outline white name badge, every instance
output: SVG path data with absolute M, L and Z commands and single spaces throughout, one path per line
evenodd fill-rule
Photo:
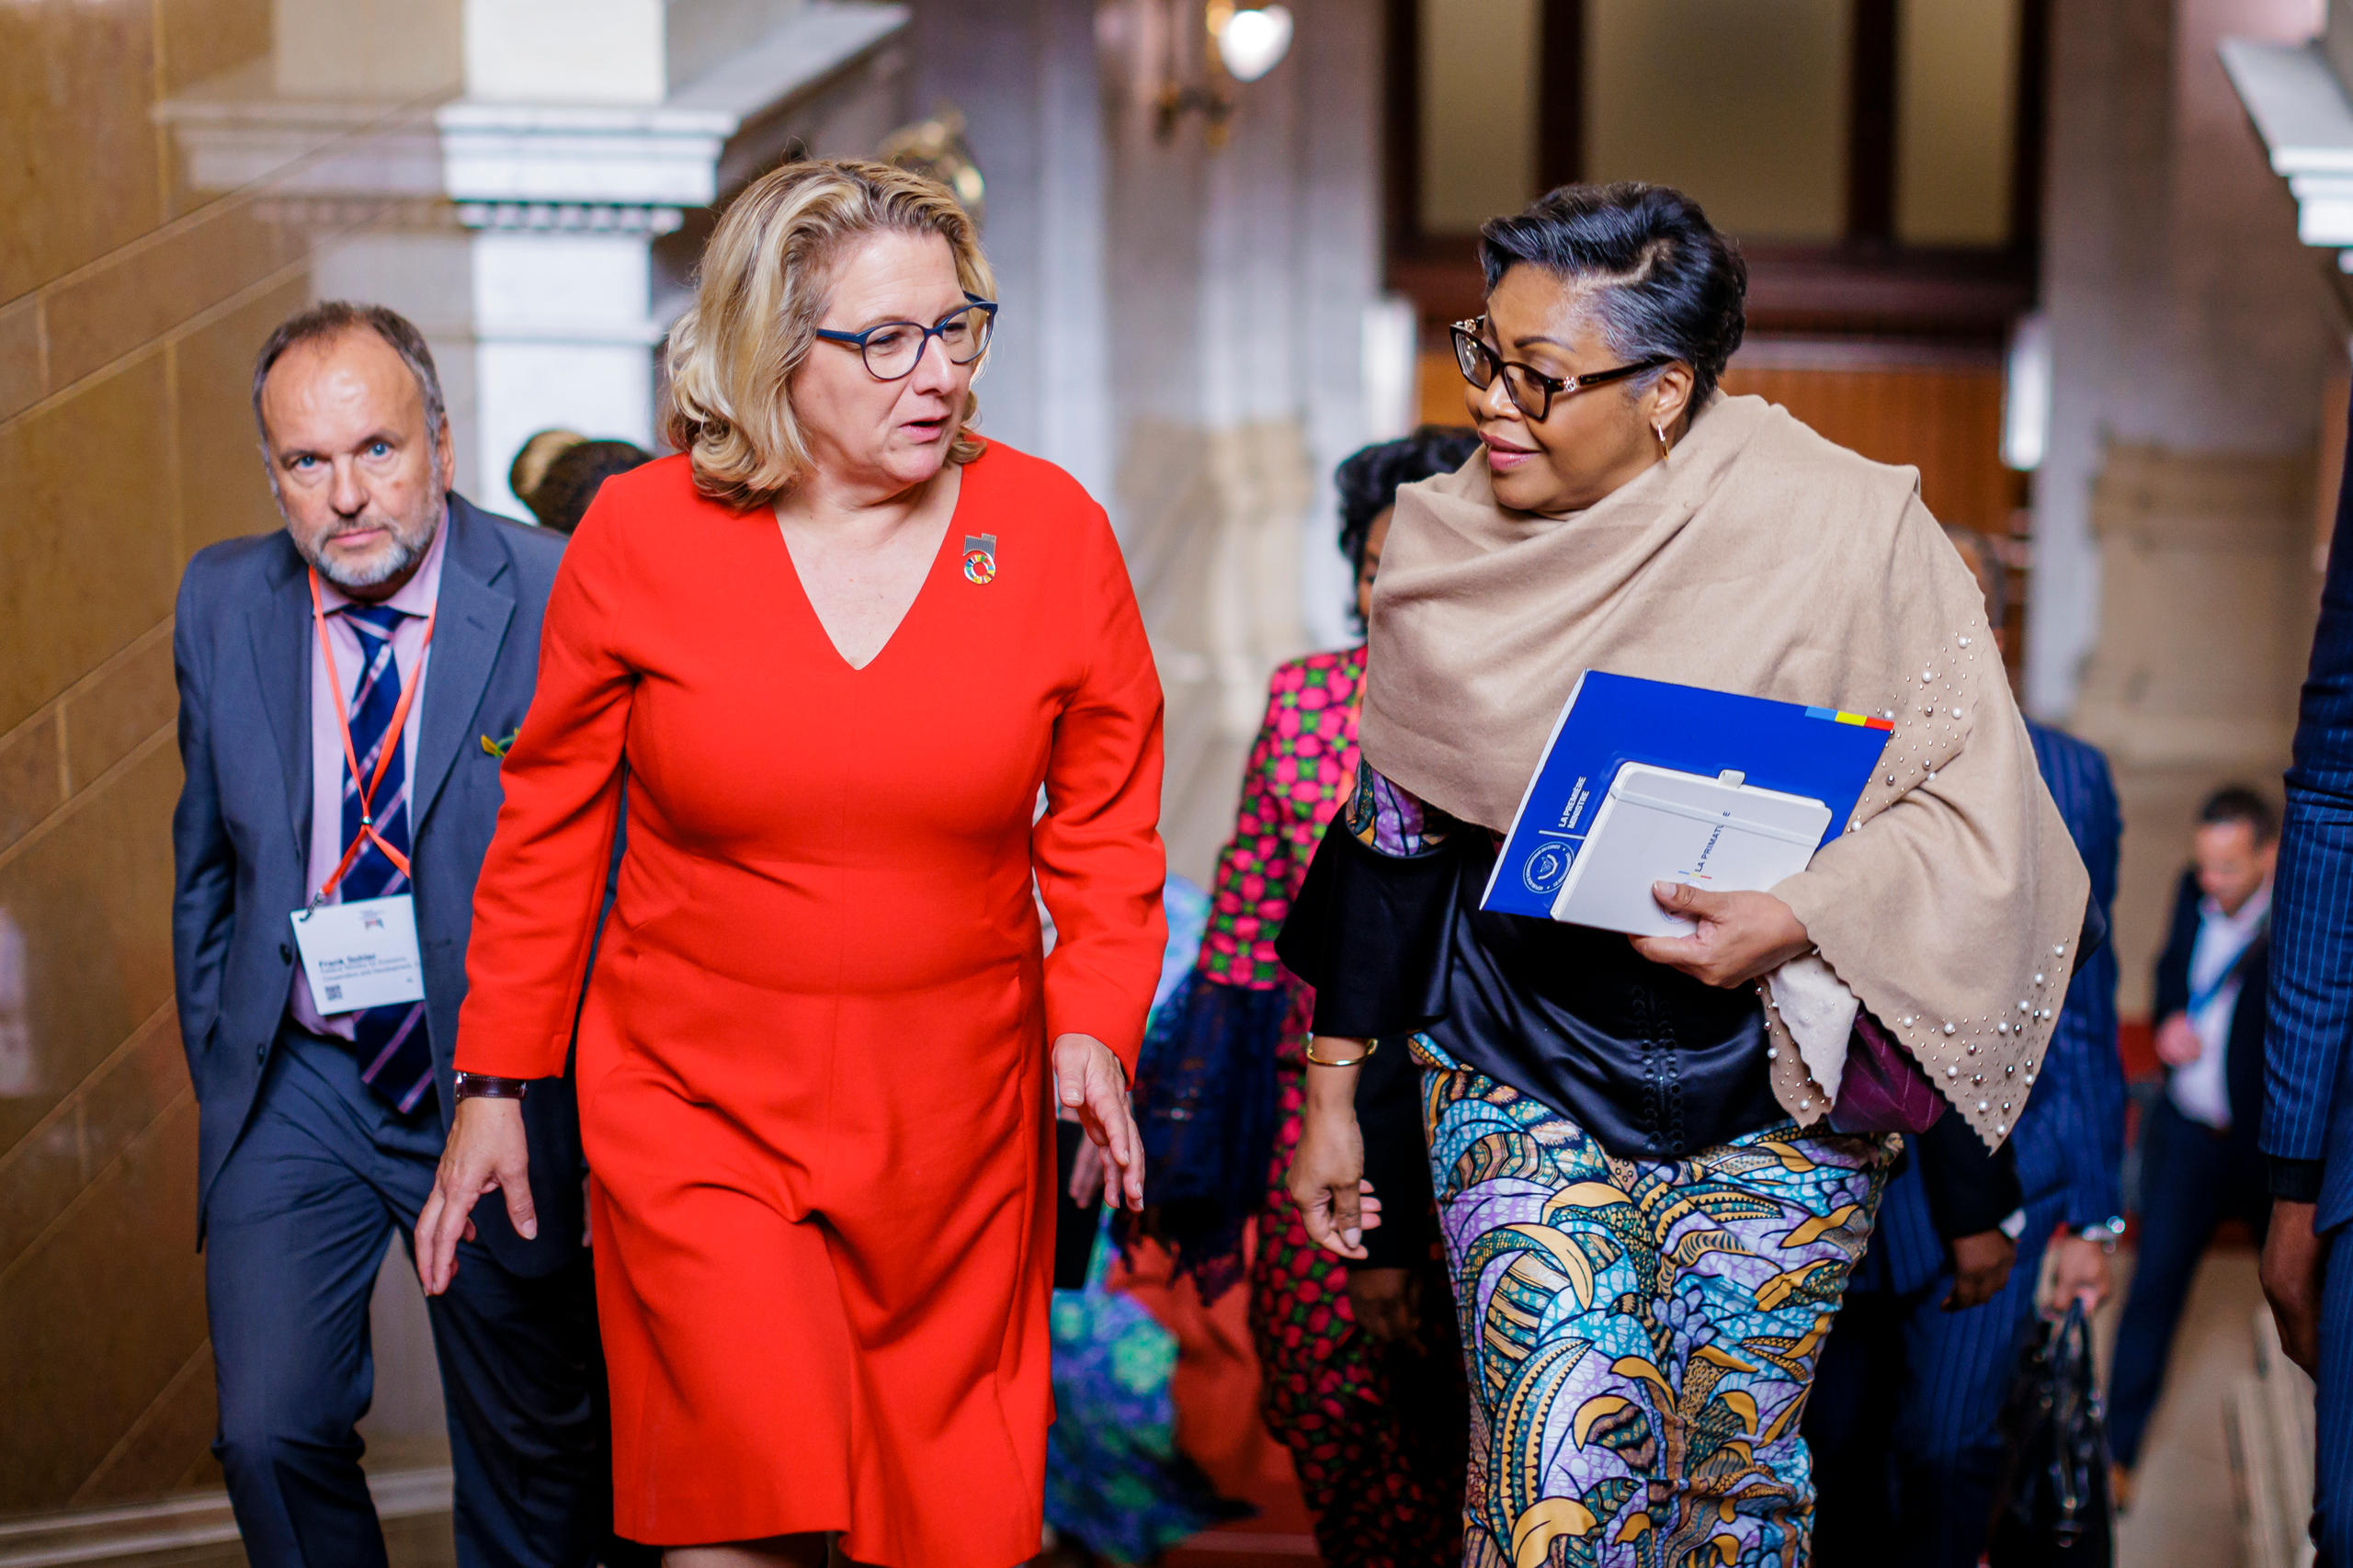
M 313 1001 L 323 1016 L 334 1016 L 376 1006 L 422 1000 L 425 993 L 412 895 L 404 894 L 298 910 L 290 917 Z

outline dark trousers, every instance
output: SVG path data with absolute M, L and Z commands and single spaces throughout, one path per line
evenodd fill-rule
M 402 1117 L 361 1085 L 353 1051 L 289 1027 L 283 1033 L 249 1125 L 218 1176 L 208 1203 L 206 1278 L 222 1420 L 216 1443 L 248 1558 L 258 1568 L 366 1568 L 387 1562 L 379 1522 L 358 1462 L 363 1446 L 354 1428 L 373 1398 L 369 1299 L 392 1233 L 412 1246 L 417 1215 L 431 1188 L 443 1136 L 436 1113 Z M 544 1278 L 510 1275 L 481 1246 L 462 1243 L 453 1288 L 428 1304 L 449 1420 L 458 1562 L 468 1568 L 585 1568 L 595 1562 L 613 1516 L 590 1261 L 585 1253 Z
M 2063 1203 L 2055 1193 L 2029 1206 L 2015 1267 L 2001 1293 L 1977 1308 L 1948 1312 L 1941 1305 L 1953 1282 L 1949 1270 L 1915 1292 L 1849 1288 L 1821 1354 L 1801 1429 L 1813 1454 L 1817 1497 L 1813 1544 L 1814 1568 L 1974 1568 L 1983 1551 L 2005 1458 L 1999 1415 L 2029 1335 L 2040 1260 Z
M 2242 1219 L 2260 1242 L 2269 1213 L 2268 1174 L 2250 1130 L 2219 1132 L 2183 1117 L 2166 1096 L 2158 1100 L 2145 1119 L 2140 1141 L 2141 1210 L 2136 1261 L 2115 1347 L 2109 1403 L 2111 1452 L 2127 1468 L 2136 1463 L 2145 1429 L 2159 1395 L 2175 1331 L 2197 1267 L 2221 1222 L 2229 1218 Z

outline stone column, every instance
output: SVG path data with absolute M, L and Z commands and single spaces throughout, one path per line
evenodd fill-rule
M 1192 115 L 1162 138 L 1153 106 L 1173 54 L 1180 79 L 1197 79 L 1205 46 L 1196 7 L 1131 1 L 1104 8 L 1101 44 L 1109 160 L 1107 191 L 1111 405 L 1118 420 L 1117 510 L 1168 693 L 1167 836 L 1175 870 L 1200 879 L 1231 826 L 1235 783 L 1275 662 L 1346 638 L 1344 569 L 1331 542 L 1330 469 L 1369 436 L 1362 361 L 1365 317 L 1378 301 L 1380 8 L 1370 0 L 1300 0 L 1290 56 L 1260 81 L 1231 88 L 1235 108 L 1220 146 Z

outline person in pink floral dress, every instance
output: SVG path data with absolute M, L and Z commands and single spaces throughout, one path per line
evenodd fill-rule
M 1236 831 L 1218 859 L 1208 929 L 1196 969 L 1189 1016 L 1194 1034 L 1243 1031 L 1210 1049 L 1197 1040 L 1149 1042 L 1137 1092 L 1141 1116 L 1166 1115 L 1168 1095 L 1154 1096 L 1157 1047 L 1194 1071 L 1196 1096 L 1266 1096 L 1273 1103 L 1233 1112 L 1188 1102 L 1175 1113 L 1197 1141 L 1203 1122 L 1225 1128 L 1211 1143 L 1266 1153 L 1251 1195 L 1256 1245 L 1249 1256 L 1250 1319 L 1261 1368 L 1264 1418 L 1290 1451 L 1324 1562 L 1336 1568 L 1431 1568 L 1459 1560 L 1467 1407 L 1461 1353 L 1434 1227 L 1400 1222 L 1365 1233 L 1371 1256 L 1355 1267 L 1312 1244 L 1281 1186 L 1300 1130 L 1312 993 L 1279 964 L 1273 944 L 1325 826 L 1352 792 L 1358 762 L 1356 734 L 1366 649 L 1361 645 L 1295 658 L 1274 671 L 1266 715 L 1245 770 Z M 1356 615 L 1362 625 L 1397 487 L 1461 466 L 1478 448 L 1470 431 L 1427 426 L 1408 437 L 1363 449 L 1340 466 L 1341 547 L 1356 565 Z M 1410 1081 L 1379 1086 L 1369 1075 L 1361 1100 L 1402 1103 L 1406 1158 L 1371 1175 L 1391 1213 L 1430 1201 L 1415 1087 Z M 1176 1247 L 1178 1258 L 1213 1294 L 1239 1260 L 1237 1222 L 1219 1238 L 1235 1249 Z M 1369 1127 L 1379 1112 L 1360 1102 Z

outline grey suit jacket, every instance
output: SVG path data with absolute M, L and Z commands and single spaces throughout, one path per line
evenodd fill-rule
M 212 1185 L 249 1118 L 287 1007 L 296 960 L 289 916 L 305 899 L 313 791 L 311 731 L 312 613 L 302 562 L 284 531 L 215 543 L 190 561 L 177 596 L 175 644 L 184 784 L 175 814 L 175 980 L 181 1033 L 199 1105 L 199 1240 Z M 512 734 L 534 691 L 542 614 L 565 540 L 560 536 L 493 517 L 451 493 L 436 628 L 411 774 L 412 854 L 429 1028 L 444 1128 L 453 1103 L 449 1080 L 475 884 L 503 799 L 498 762 L 481 743 Z M 479 1235 L 504 1267 L 537 1275 L 563 1264 L 579 1246 L 581 1157 L 569 1080 L 534 1085 L 524 1102 L 540 1237 L 524 1242 L 494 1199 L 475 1209 Z

